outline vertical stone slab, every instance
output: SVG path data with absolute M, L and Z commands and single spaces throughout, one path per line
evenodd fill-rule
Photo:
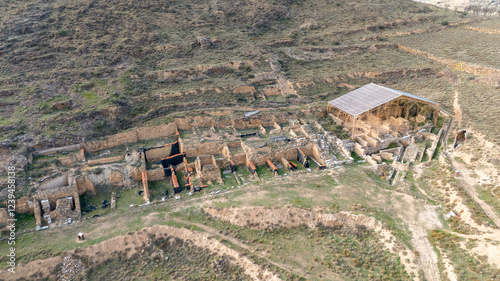
M 112 192 L 111 197 L 111 204 L 110 209 L 115 209 L 116 207 L 116 193 L 114 192 Z

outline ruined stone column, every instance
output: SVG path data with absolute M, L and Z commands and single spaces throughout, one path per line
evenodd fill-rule
M 34 199 L 34 213 L 36 225 L 37 227 L 41 226 L 42 222 L 41 209 L 40 203 L 38 199 Z
M 112 192 L 111 197 L 111 202 L 110 209 L 115 209 L 116 207 L 116 193 L 114 192 Z

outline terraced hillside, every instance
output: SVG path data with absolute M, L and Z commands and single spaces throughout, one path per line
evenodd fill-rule
M 143 204 L 141 178 L 130 185 L 119 174 L 110 185 L 96 186 L 96 193 L 79 196 L 86 208 L 118 194 L 116 209 L 99 208 L 71 226 L 35 232 L 35 217 L 31 214 L 17 215 L 17 275 L 6 274 L 8 245 L 0 240 L 0 280 L 103 280 L 405 280 L 500 280 L 499 240 L 500 194 L 500 127 L 495 125 L 500 114 L 500 63 L 498 49 L 500 18 L 495 13 L 477 13 L 433 6 L 408 0 L 370 0 L 364 1 L 326 0 L 298 1 L 217 0 L 209 1 L 150 0 L 140 1 L 118 0 L 36 0 L 14 1 L 0 0 L 0 208 L 6 207 L 8 166 L 16 166 L 17 197 L 34 195 L 37 184 L 79 168 L 72 160 L 80 151 L 32 157 L 35 150 L 91 142 L 119 133 L 178 120 L 195 123 L 206 117 L 229 125 L 229 119 L 259 110 L 262 116 L 278 115 L 299 130 L 283 132 L 285 138 L 306 138 L 304 126 L 316 131 L 315 122 L 344 140 L 351 135 L 326 116 L 325 103 L 367 83 L 376 83 L 439 102 L 442 116 L 451 121 L 449 134 L 441 139 L 435 154 L 401 168 L 396 181 L 388 182 L 386 173 L 352 153 L 354 164 L 316 171 L 317 163 L 291 172 L 279 165 L 275 176 L 264 166 L 257 167 L 257 177 L 240 165 L 233 176 L 221 170 L 223 182 L 209 184 L 202 192 L 161 202 L 165 190 L 173 192 L 171 181 L 156 181 L 149 184 L 153 204 Z M 161 139 L 151 138 L 87 152 L 87 160 L 98 162 L 82 171 L 104 178 L 99 164 L 102 157 L 118 158 L 119 166 L 142 147 L 162 147 L 178 138 L 173 135 Z M 222 141 L 241 134 L 284 129 L 275 121 L 273 126 L 246 131 L 223 126 L 176 130 L 180 138 L 201 144 L 212 139 Z M 467 131 L 464 142 L 454 149 L 455 135 L 461 128 Z M 256 150 L 268 148 L 269 137 L 251 143 Z M 242 144 L 226 149 L 235 155 L 246 155 Z M 187 178 L 179 171 L 178 183 L 185 186 Z M 88 239 L 77 240 L 76 233 L 82 231 Z M 458 213 L 459 217 L 444 218 L 451 211 Z M 384 158 L 379 167 L 393 162 Z M 438 130 L 446 125 L 441 116 Z
M 303 103 L 301 99 L 291 101 L 286 97 L 273 101 L 243 97 L 233 94 L 233 89 L 239 85 L 255 84 L 253 77 L 271 70 L 266 60 L 276 54 L 284 64 L 284 74 L 297 82 L 317 74 L 312 68 L 299 77 L 293 75 L 299 68 L 293 67 L 299 61 L 284 55 L 291 48 L 324 47 L 370 46 L 374 42 L 363 42 L 362 38 L 382 31 L 437 26 L 445 19 L 451 23 L 465 20 L 451 13 L 444 15 L 442 10 L 409 1 L 336 2 L 316 1 L 301 4 L 290 1 L 276 1 L 264 4 L 254 1 L 193 1 L 143 1 L 139 3 L 127 1 L 27 1 L 22 2 L 6 2 L 1 5 L 0 36 L 0 70 L 2 139 L 6 145 L 21 148 L 24 144 L 44 146 L 71 143 L 112 133 L 141 124 L 147 120 L 178 112 L 225 106 L 287 106 L 290 102 Z M 318 73 L 331 73 L 421 67 L 425 62 L 416 62 L 417 57 L 398 51 L 384 51 L 379 52 L 359 50 L 353 59 L 349 50 L 335 61 L 338 66 L 330 66 L 324 61 L 317 61 Z M 161 94 L 211 88 L 228 87 L 221 92 L 205 95 L 190 95 L 188 100 L 157 98 Z M 198 36 L 208 38 L 214 43 L 209 49 L 196 44 Z M 333 85 L 316 92 L 333 91 L 338 87 Z

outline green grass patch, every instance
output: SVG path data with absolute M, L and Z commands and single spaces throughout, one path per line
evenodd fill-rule
M 463 242 L 465 240 L 459 237 L 440 230 L 433 230 L 429 236 L 429 240 L 436 246 L 443 250 L 455 266 L 455 273 L 459 280 L 477 280 L 484 281 L 493 279 L 500 274 L 500 270 L 497 268 L 490 265 L 484 260 L 479 260 L 461 248 L 459 242 Z

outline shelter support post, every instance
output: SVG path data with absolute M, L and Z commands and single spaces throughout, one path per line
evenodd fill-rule
M 353 122 L 352 135 L 353 140 L 354 139 L 355 127 L 356 122 L 356 118 L 354 116 L 353 118 Z

